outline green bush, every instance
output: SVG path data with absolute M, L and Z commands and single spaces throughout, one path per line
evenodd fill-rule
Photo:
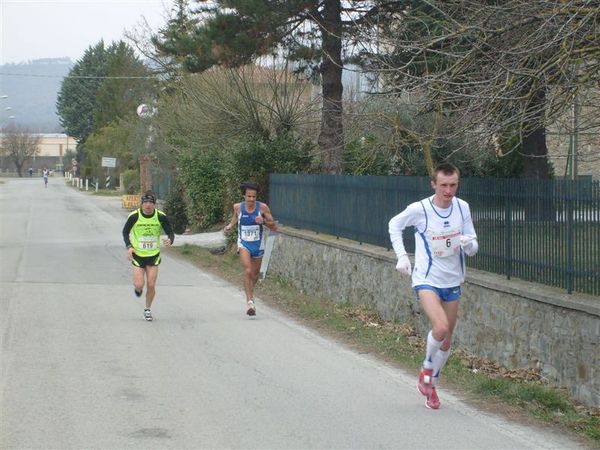
M 525 160 L 522 153 L 522 146 L 517 135 L 501 140 L 500 146 L 501 154 L 495 153 L 487 158 L 484 163 L 483 171 L 486 176 L 500 178 L 520 178 L 524 172 L 525 166 Z
M 390 175 L 392 172 L 393 160 L 389 150 L 379 143 L 373 135 L 368 135 L 363 138 L 349 142 L 345 147 L 343 158 L 344 173 L 355 175 Z
M 191 226 L 200 230 L 205 230 L 215 224 L 223 221 L 224 211 L 223 196 L 224 190 L 223 159 L 219 151 L 211 150 L 199 151 L 180 157 L 181 181 L 185 186 L 188 201 L 186 211 L 187 217 Z
M 237 190 L 239 199 L 239 185 L 245 181 L 251 180 L 259 184 L 258 198 L 268 203 L 268 177 L 270 173 L 295 173 L 308 171 L 311 164 L 311 153 L 313 149 L 312 145 L 288 135 L 283 135 L 270 140 L 249 138 L 239 142 L 231 151 L 231 165 L 228 173 L 233 189 Z
M 312 146 L 288 136 L 281 136 L 271 140 L 248 137 L 240 140 L 231 148 L 186 148 L 179 157 L 178 165 L 184 193 L 180 197 L 185 198 L 187 223 L 193 230 L 205 230 L 214 225 L 230 219 L 232 203 L 241 201 L 240 184 L 251 179 L 259 184 L 258 199 L 268 203 L 268 175 L 275 172 L 286 173 L 294 173 L 305 171 L 310 167 Z
M 124 189 L 127 194 L 132 195 L 140 193 L 140 178 L 139 171 L 134 169 L 124 171 L 122 174 L 123 176 Z
M 184 187 L 179 178 L 177 176 L 166 199 L 165 212 L 169 218 L 170 221 L 176 234 L 181 234 L 185 232 L 188 222 L 186 210 L 185 193 Z

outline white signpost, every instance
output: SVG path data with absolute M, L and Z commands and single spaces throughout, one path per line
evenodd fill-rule
M 116 166 L 116 158 L 108 157 L 102 157 L 102 159 L 101 166 L 107 168 L 107 173 L 105 185 L 106 189 L 110 189 L 111 181 L 110 172 L 110 168 L 115 168 Z
M 115 168 L 116 166 L 116 158 L 106 157 L 102 157 L 102 159 L 101 166 L 104 167 L 111 168 Z

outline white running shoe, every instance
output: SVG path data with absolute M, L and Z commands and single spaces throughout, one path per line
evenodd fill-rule
M 256 309 L 253 301 L 251 300 L 247 302 L 247 312 L 246 310 L 247 315 L 252 316 L 256 315 Z

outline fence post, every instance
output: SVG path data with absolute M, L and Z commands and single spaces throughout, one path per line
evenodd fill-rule
M 508 280 L 510 279 L 512 274 L 512 217 L 511 200 L 508 195 L 505 199 L 505 235 L 504 242 L 505 240 L 504 259 L 504 270 Z
M 576 182 L 570 182 L 569 194 L 566 199 L 567 203 L 567 227 L 566 232 L 567 248 L 566 287 L 569 294 L 571 294 L 573 290 L 574 278 L 574 257 L 573 220 L 574 211 L 573 202 L 573 192 L 576 187 L 574 184 Z

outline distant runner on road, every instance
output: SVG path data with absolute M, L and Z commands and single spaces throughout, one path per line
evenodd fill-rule
M 265 236 L 263 232 L 263 225 L 275 231 L 276 227 L 273 217 L 267 204 L 256 200 L 258 185 L 252 182 L 246 182 L 241 187 L 244 201 L 233 204 L 233 213 L 230 223 L 225 227 L 224 232 L 226 236 L 237 223 L 238 227 L 238 250 L 244 270 L 244 286 L 247 304 L 246 313 L 251 316 L 256 315 L 256 308 L 253 296 L 253 291 L 258 279 L 265 246 Z
M 460 171 L 454 166 L 446 163 L 435 168 L 431 184 L 435 195 L 409 205 L 406 209 L 389 221 L 389 232 L 391 241 L 398 259 L 396 269 L 403 274 L 412 275 L 412 286 L 416 292 L 421 307 L 429 319 L 432 327 L 427 337 L 426 354 L 417 385 L 420 392 L 427 397 L 426 406 L 431 409 L 438 409 L 441 405 L 435 388 L 441 372 L 449 357 L 453 330 L 456 325 L 461 286 L 465 278 L 465 266 L 464 255 L 473 256 L 478 251 L 478 243 L 471 217 L 469 205 L 464 201 L 455 197 L 459 184 Z M 413 271 L 403 243 L 402 232 L 407 226 L 414 226 L 415 234 L 415 266 Z
M 132 263 L 134 292 L 137 297 L 142 296 L 144 285 L 146 283 L 146 299 L 144 313 L 144 320 L 153 321 L 151 308 L 155 295 L 155 290 L 161 258 L 160 253 L 160 243 L 161 227 L 169 237 L 163 240 L 163 245 L 170 246 L 174 243 L 174 234 L 169 220 L 165 213 L 155 208 L 156 196 L 149 190 L 141 197 L 141 207 L 129 214 L 122 231 L 124 241 L 127 248 L 128 256 Z

